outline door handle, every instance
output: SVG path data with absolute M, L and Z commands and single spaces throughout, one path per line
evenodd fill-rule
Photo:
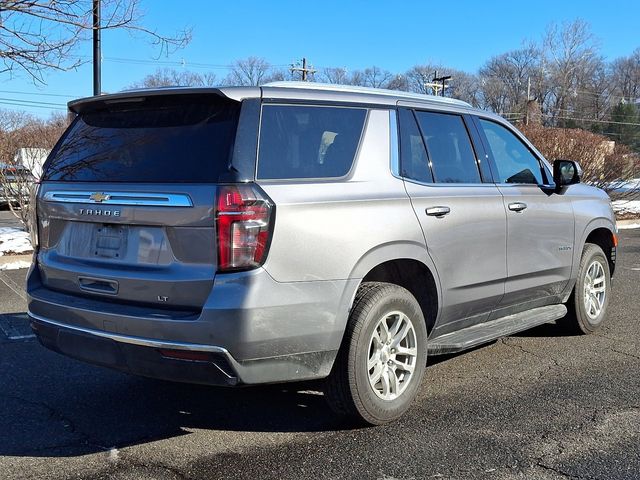
M 509 210 L 517 212 L 521 212 L 527 208 L 527 204 L 522 202 L 515 202 L 508 204 L 508 206 Z
M 426 209 L 426 213 L 428 216 L 432 216 L 441 217 L 450 213 L 450 208 L 446 206 L 434 206 L 436 207 L 431 207 Z

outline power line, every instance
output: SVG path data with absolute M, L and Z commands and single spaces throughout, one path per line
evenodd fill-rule
M 65 108 L 57 106 L 48 105 L 32 104 L 28 104 L 9 101 L 0 101 L 0 105 L 4 105 L 24 107 L 32 108 L 44 108 L 50 110 L 62 110 L 66 111 L 67 110 L 66 106 Z
M 542 116 L 553 118 L 567 120 L 571 120 L 584 122 L 599 123 L 614 124 L 625 125 L 636 126 L 640 126 L 640 123 L 626 122 L 610 121 L 606 120 L 588 119 L 578 118 L 563 116 L 555 116 L 551 114 L 544 114 L 543 112 Z
M 0 101 L 6 101 L 19 102 L 27 104 L 49 105 L 52 106 L 65 107 L 66 109 L 66 105 L 64 104 L 48 102 L 36 101 L 27 100 L 10 98 L 0 98 Z
M 33 92 L 18 91 L 4 90 L 0 90 L 0 93 L 11 94 L 23 95 L 42 96 L 58 97 L 69 98 L 75 98 L 75 95 L 57 94 L 53 93 Z
M 178 61 L 168 60 L 140 59 L 121 57 L 103 57 L 102 60 L 109 62 L 125 64 L 144 65 L 169 66 L 176 67 L 201 68 L 212 69 L 221 69 L 228 70 L 234 68 L 235 64 L 217 64 L 198 62 L 193 62 L 183 59 Z M 271 67 L 282 68 L 289 67 L 289 64 L 270 64 Z M 91 58 L 87 56 L 77 56 L 77 58 L 87 60 Z

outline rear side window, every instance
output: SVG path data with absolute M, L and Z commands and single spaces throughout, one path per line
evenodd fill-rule
M 78 116 L 52 154 L 45 168 L 43 180 L 56 181 L 158 183 L 214 183 L 228 170 L 236 131 L 240 104 L 224 100 L 214 96 L 181 96 L 149 97 L 139 101 L 116 104 Z
M 424 142 L 417 125 L 412 111 L 400 108 L 399 113 L 400 140 L 402 176 L 414 180 L 425 183 L 432 183 L 433 179 L 430 168 Z
M 342 177 L 350 171 L 356 153 L 366 117 L 366 109 L 335 107 L 282 105 L 265 105 L 262 110 L 257 177 L 261 179 L 289 179 Z
M 503 126 L 491 121 L 480 119 L 479 122 L 488 142 L 492 154 L 498 171 L 498 183 L 543 184 L 541 166 L 539 161 L 523 143 L 519 138 Z
M 433 172 L 435 182 L 442 183 L 480 183 L 481 181 L 476 159 L 466 127 L 461 116 L 453 114 L 444 114 L 429 112 L 416 112 L 416 116 L 420 125 L 425 141 Z

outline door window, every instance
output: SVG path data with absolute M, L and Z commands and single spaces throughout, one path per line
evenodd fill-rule
M 458 115 L 427 112 L 415 112 L 423 134 L 432 168 L 434 178 L 436 183 L 481 183 L 481 179 L 472 145 L 462 117 Z
M 433 179 L 423 139 L 417 125 L 412 111 L 403 109 L 399 109 L 399 116 L 400 136 L 401 168 L 402 176 L 411 179 L 424 183 L 432 183 Z
M 497 183 L 512 184 L 534 184 L 539 185 L 544 184 L 540 162 L 520 139 L 505 127 L 489 120 L 479 119 L 479 122 L 488 142 L 497 170 Z

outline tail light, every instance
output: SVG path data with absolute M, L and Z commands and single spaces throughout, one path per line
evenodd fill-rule
M 37 198 L 40 185 L 39 182 L 35 182 L 30 186 L 29 197 L 29 212 L 28 219 L 31 242 L 34 251 L 37 251 L 39 244 L 37 208 Z
M 273 227 L 273 216 L 274 206 L 270 200 L 256 185 L 248 184 L 218 186 L 216 206 L 217 238 L 218 246 L 218 270 L 223 271 L 250 269 L 262 265 L 267 255 L 271 231 Z

